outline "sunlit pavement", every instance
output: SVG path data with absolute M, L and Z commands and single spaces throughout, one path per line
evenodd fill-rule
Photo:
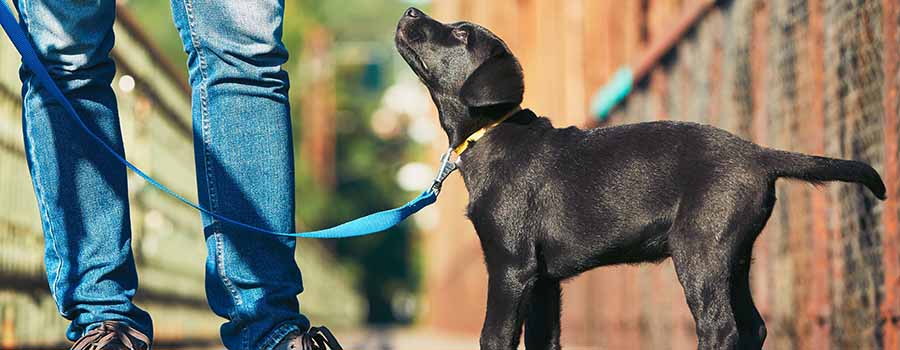
M 378 329 L 356 330 L 333 330 L 345 350 L 395 350 L 418 349 L 449 350 L 478 349 L 478 343 L 477 336 L 470 339 L 464 336 L 442 333 L 418 328 L 414 329 Z M 214 350 L 225 349 L 221 346 L 211 346 L 209 347 L 154 347 L 155 349 L 164 350 Z
M 354 333 L 342 334 L 342 345 L 348 350 L 461 350 L 465 350 L 478 349 L 478 335 L 464 335 L 417 328 L 407 329 L 371 330 L 366 333 Z M 566 350 L 604 350 L 597 347 L 586 347 L 567 344 L 563 344 Z M 520 344 L 519 349 L 524 349 L 524 345 Z
M 425 329 L 411 328 L 404 329 L 372 329 L 362 332 L 350 332 L 341 334 L 342 345 L 347 349 L 362 350 L 439 349 L 453 350 L 462 349 L 478 349 L 478 337 L 469 337 L 462 335 L 442 333 Z
M 359 331 L 335 330 L 345 350 L 470 350 L 479 348 L 477 336 L 467 336 L 417 328 L 404 328 L 402 329 L 372 329 Z M 201 350 L 224 349 L 220 346 L 214 347 L 198 348 L 194 347 L 186 348 L 175 348 L 169 347 L 156 349 Z M 573 350 L 601 349 L 594 347 L 582 347 L 566 345 L 564 349 Z M 524 345 L 519 347 L 524 350 Z

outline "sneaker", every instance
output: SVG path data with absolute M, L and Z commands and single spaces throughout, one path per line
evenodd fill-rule
M 343 350 L 335 337 L 328 328 L 322 326 L 318 327 L 312 327 L 305 332 L 293 332 L 288 334 L 274 349 L 275 350 Z
M 114 321 L 105 321 L 100 326 L 89 331 L 74 343 L 70 350 L 148 350 L 151 342 L 148 337 L 144 334 L 123 323 Z

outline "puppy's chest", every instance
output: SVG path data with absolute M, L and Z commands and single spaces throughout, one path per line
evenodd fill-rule
M 505 190 L 487 193 L 472 196 L 467 207 L 467 215 L 484 243 L 501 241 L 520 240 L 525 239 L 534 240 L 533 233 L 542 231 L 540 209 L 534 203 L 532 190 L 509 188 Z

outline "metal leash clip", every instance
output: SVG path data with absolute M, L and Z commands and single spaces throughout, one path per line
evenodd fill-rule
M 436 195 L 440 193 L 443 181 L 454 171 L 457 170 L 458 166 L 459 158 L 455 161 L 451 161 L 451 157 L 454 151 L 452 147 L 443 154 L 440 161 L 441 165 L 431 187 L 431 191 L 435 193 Z

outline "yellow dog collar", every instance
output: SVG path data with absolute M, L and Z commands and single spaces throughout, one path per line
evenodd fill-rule
M 496 121 L 480 129 L 471 135 L 457 147 L 454 150 L 457 155 L 461 155 L 469 146 L 470 143 L 477 141 L 485 135 L 487 131 L 493 128 L 523 109 L 518 106 L 510 111 L 502 117 Z

